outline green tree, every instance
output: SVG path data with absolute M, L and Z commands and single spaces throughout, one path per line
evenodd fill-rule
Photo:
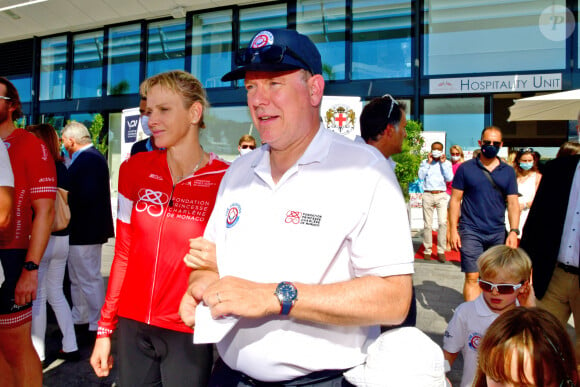
M 422 124 L 418 121 L 412 120 L 408 120 L 405 128 L 407 135 L 403 143 L 402 152 L 391 157 L 397 163 L 395 173 L 403 192 L 406 201 L 409 201 L 409 184 L 417 180 L 419 167 L 422 160 L 425 156 L 421 151 L 424 141 L 422 135 Z
M 106 157 L 108 149 L 108 132 L 103 132 L 104 120 L 102 115 L 99 113 L 95 115 L 93 121 L 89 128 L 88 128 L 91 135 L 92 142 L 97 150 L 102 153 Z

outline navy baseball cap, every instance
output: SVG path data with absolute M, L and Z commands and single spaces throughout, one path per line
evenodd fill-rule
M 236 65 L 240 67 L 224 75 L 221 79 L 223 81 L 230 81 L 244 78 L 246 71 L 264 71 L 269 72 L 302 69 L 309 71 L 313 74 L 322 74 L 322 66 L 320 53 L 314 44 L 308 37 L 293 30 L 279 29 L 270 29 L 258 32 L 252 39 L 248 47 L 239 51 L 236 56 L 235 61 Z

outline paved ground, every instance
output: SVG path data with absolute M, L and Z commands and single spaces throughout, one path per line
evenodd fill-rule
M 442 264 L 436 261 L 426 262 L 422 260 L 416 260 L 414 282 L 416 288 L 418 312 L 417 327 L 424 331 L 437 343 L 441 345 L 443 333 L 457 305 L 462 302 L 462 292 L 463 276 L 458 265 L 453 263 Z M 101 386 L 114 386 L 116 374 L 114 367 L 111 377 L 104 379 L 100 379 L 95 376 L 88 362 L 92 348 L 93 343 L 85 342 L 80 344 L 82 360 L 78 362 L 69 362 L 55 361 L 44 372 L 44 386 L 53 387 L 72 386 L 76 387 Z M 54 319 L 47 328 L 47 358 L 49 362 L 60 347 L 60 333 Z M 102 272 L 104 277 L 108 277 L 113 254 L 114 240 L 105 245 L 103 252 Z M 458 385 L 462 361 L 460 357 L 448 375 L 453 385 Z M 416 251 L 420 244 L 420 239 L 414 237 L 414 245 Z

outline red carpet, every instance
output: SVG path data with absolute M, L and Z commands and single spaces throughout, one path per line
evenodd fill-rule
M 446 260 L 454 262 L 460 262 L 460 252 L 451 250 L 445 252 Z M 437 260 L 437 232 L 433 231 L 433 240 L 431 260 Z M 415 259 L 424 259 L 424 247 L 422 243 L 418 250 L 415 254 Z

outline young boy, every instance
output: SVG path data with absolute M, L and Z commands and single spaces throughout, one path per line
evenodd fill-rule
M 465 302 L 458 306 L 455 313 L 446 330 L 443 341 L 444 356 L 451 366 L 461 350 L 464 362 L 461 387 L 471 386 L 474 378 L 477 364 L 477 352 L 480 341 L 488 327 L 499 315 L 520 305 L 528 307 L 535 306 L 535 297 L 530 283 L 531 269 L 531 262 L 527 254 L 521 249 L 516 249 L 503 245 L 498 245 L 487 250 L 478 259 L 479 285 L 482 290 L 481 295 L 473 301 Z

